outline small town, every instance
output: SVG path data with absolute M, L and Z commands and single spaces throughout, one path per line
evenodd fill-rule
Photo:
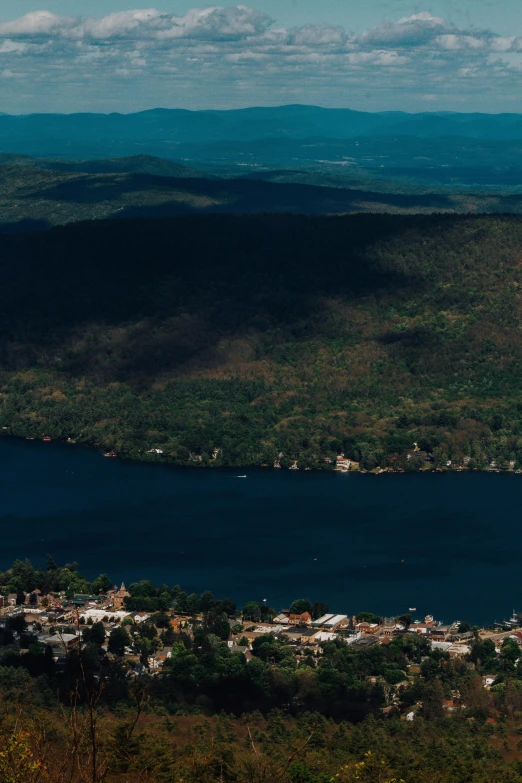
M 38 589 L 0 595 L 0 666 L 18 665 L 37 650 L 46 656 L 56 677 L 65 671 L 69 657 L 93 645 L 104 655 L 123 664 L 128 677 L 157 676 L 166 671 L 181 647 L 192 647 L 202 629 L 208 634 L 209 616 L 214 613 L 214 643 L 226 645 L 228 654 L 240 656 L 246 662 L 252 661 L 265 643 L 279 642 L 291 653 L 296 669 L 317 669 L 330 644 L 349 648 L 353 653 L 391 646 L 398 639 L 409 663 L 392 677 L 370 672 L 367 677 L 368 684 L 384 686 L 379 715 L 401 714 L 404 720 L 413 720 L 422 703 L 403 702 L 402 696 L 427 670 L 426 661 L 455 661 L 461 668 L 479 669 L 472 653 L 474 645 L 487 643 L 490 658 L 498 660 L 482 678 L 482 688 L 489 692 L 504 680 L 502 663 L 505 658 L 517 666 L 522 660 L 522 616 L 514 611 L 511 618 L 487 628 L 472 627 L 466 622 L 441 623 L 431 615 L 415 620 L 415 609 L 392 619 L 365 612 L 351 615 L 331 613 L 326 604 L 298 599 L 288 608 L 277 612 L 262 602 L 248 602 L 240 612 L 232 600 L 216 601 L 210 592 L 188 596 L 177 587 L 168 593 L 163 585 L 160 597 L 149 581 L 136 583 L 128 590 L 124 584 L 111 586 L 107 576 L 101 575 L 96 582 L 101 591 L 95 594 L 72 593 L 71 589 L 47 593 Z M 443 710 L 451 712 L 466 708 L 457 689 L 451 689 L 442 701 Z M 148 611 L 138 608 L 147 604 L 152 608 Z

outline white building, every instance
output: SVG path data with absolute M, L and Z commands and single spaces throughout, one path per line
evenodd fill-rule
M 348 625 L 348 616 L 344 615 L 326 614 L 311 623 L 313 627 L 315 627 L 330 631 L 349 626 Z

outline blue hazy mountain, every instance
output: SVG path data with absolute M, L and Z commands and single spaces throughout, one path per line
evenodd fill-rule
M 194 176 L 193 172 L 147 170 L 151 156 L 175 162 L 176 166 L 202 170 L 223 176 L 279 169 L 289 169 L 327 174 L 341 173 L 419 185 L 503 189 L 519 188 L 522 178 L 522 114 L 405 113 L 401 112 L 368 113 L 349 110 L 292 105 L 288 106 L 222 111 L 192 111 L 177 109 L 157 109 L 131 114 L 60 114 L 0 115 L 0 153 L 76 161 L 111 159 L 110 171 L 124 170 L 115 162 L 119 157 L 141 160 L 139 172 L 172 176 Z
M 177 109 L 157 109 L 131 114 L 54 114 L 0 115 L 0 144 L 3 150 L 32 153 L 44 147 L 53 152 L 59 152 L 58 144 L 110 144 L 119 142 L 164 143 L 214 143 L 220 141 L 249 141 L 257 139 L 283 138 L 298 139 L 311 138 L 350 139 L 358 136 L 377 137 L 398 135 L 425 138 L 456 136 L 488 140 L 522 139 L 522 115 L 514 114 L 408 113 L 398 112 L 368 113 L 344 109 L 331 109 L 312 106 L 291 105 L 287 106 L 221 111 L 192 111 Z

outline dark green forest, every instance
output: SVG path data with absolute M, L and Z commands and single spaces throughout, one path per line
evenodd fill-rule
M 335 217 L 205 215 L 156 220 L 94 222 L 53 229 L 42 234 L 0 237 L 0 424 L 6 434 L 67 439 L 99 445 L 130 457 L 187 464 L 270 465 L 281 451 L 283 467 L 298 458 L 300 467 L 326 467 L 324 460 L 342 451 L 367 469 L 394 465 L 413 470 L 469 462 L 469 467 L 484 467 L 494 460 L 499 467 L 522 464 L 521 330 L 522 220 L 514 216 L 408 216 L 362 215 Z

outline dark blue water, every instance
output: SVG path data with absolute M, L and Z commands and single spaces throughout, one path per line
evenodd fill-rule
M 149 578 L 157 583 L 180 584 L 188 592 L 210 589 L 220 597 L 232 597 L 239 602 L 267 599 L 278 610 L 298 596 L 328 602 L 333 610 L 346 613 L 368 610 L 392 615 L 416 606 L 418 617 L 428 612 L 445 621 L 457 619 L 484 622 L 504 619 L 513 609 L 522 610 L 522 537 L 521 532 L 522 476 L 497 474 L 391 475 L 373 476 L 266 470 L 188 470 L 152 465 L 125 463 L 81 447 L 1 439 L 0 444 L 0 569 L 9 566 L 14 558 L 26 558 L 43 564 L 47 552 L 62 564 L 75 559 L 89 579 L 104 571 L 116 582 Z

